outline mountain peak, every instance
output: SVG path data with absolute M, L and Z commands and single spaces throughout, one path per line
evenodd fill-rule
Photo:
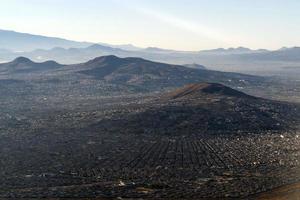
M 16 63 L 32 63 L 34 62 L 29 59 L 25 57 L 18 57 L 11 62 Z
M 186 67 L 198 69 L 208 69 L 204 66 L 196 63 L 193 63 L 189 64 L 185 64 L 184 66 Z
M 91 45 L 85 49 L 92 50 L 106 51 L 109 50 L 117 50 L 119 49 L 115 48 L 112 47 L 99 44 L 93 44 Z
M 87 64 L 93 64 L 107 62 L 116 61 L 122 59 L 118 57 L 113 55 L 109 55 L 107 56 L 103 56 L 97 57 L 93 59 L 88 61 Z
M 10 62 L 6 63 L 2 63 L 0 67 L 1 67 L 2 72 L 6 72 L 11 74 L 16 73 L 31 73 L 35 72 L 48 70 L 57 68 L 65 66 L 51 60 L 43 62 L 35 62 L 25 57 L 17 57 L 17 58 Z
M 251 51 L 251 49 L 249 48 L 244 47 L 240 46 L 241 47 L 234 48 L 232 49 L 239 50 Z
M 226 96 L 239 97 L 243 97 L 250 96 L 246 94 L 221 84 L 217 83 L 198 83 L 194 84 L 190 84 L 176 90 L 167 95 L 171 99 L 190 98 L 200 97 L 206 94 L 207 95 L 215 95 Z
M 148 47 L 144 49 L 144 51 L 151 52 L 166 52 L 164 53 L 170 52 L 174 52 L 174 50 L 168 49 L 164 49 L 156 47 Z

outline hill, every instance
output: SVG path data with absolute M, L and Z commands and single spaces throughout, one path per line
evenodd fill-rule
M 197 84 L 192 84 L 163 95 L 149 103 L 139 105 L 136 109 L 131 108 L 129 113 L 120 115 L 118 120 L 104 120 L 95 125 L 99 128 L 104 128 L 113 132 L 118 131 L 125 133 L 134 133 L 138 134 L 145 133 L 152 134 L 181 135 L 200 134 L 205 132 L 218 133 L 237 133 L 244 132 L 261 134 L 270 131 L 288 131 L 293 129 L 299 120 L 299 106 L 287 103 L 280 102 L 254 97 L 220 84 L 210 83 L 201 83 Z
M 68 96 L 88 94 L 92 96 L 99 95 L 113 95 L 164 91 L 197 82 L 215 82 L 257 95 L 269 98 L 281 98 L 282 93 L 279 94 L 277 88 L 282 87 L 281 83 L 267 77 L 249 75 L 238 73 L 216 71 L 191 68 L 179 65 L 175 65 L 147 60 L 141 58 L 131 57 L 122 58 L 114 56 L 101 56 L 84 63 L 68 65 L 63 65 L 59 64 L 54 61 L 36 62 L 26 58 L 21 57 L 10 62 L 0 64 L 0 79 L 3 80 L 7 79 L 12 80 L 23 80 L 26 84 L 14 87 L 13 91 L 18 91 L 23 94 L 30 95 L 33 91 L 34 94 L 61 95 L 68 95 Z M 8 86 L 3 85 L 2 92 L 7 93 Z M 268 87 L 276 88 L 268 93 L 265 92 Z
M 38 63 L 34 62 L 27 58 L 23 57 L 18 57 L 12 61 L 7 63 L 0 64 L 0 71 L 2 74 L 4 73 L 12 75 L 12 74 L 21 73 L 29 73 L 39 71 L 51 70 L 65 66 L 57 63 L 58 62 L 52 61 L 47 61 L 40 63 Z
M 96 79 L 103 80 L 110 83 L 131 85 L 141 87 L 148 90 L 156 90 L 160 88 L 178 87 L 189 83 L 198 82 L 216 82 L 238 86 L 244 86 L 250 84 L 258 84 L 264 81 L 263 77 L 247 75 L 235 73 L 221 72 L 208 70 L 188 68 L 183 66 L 161 63 L 133 57 L 121 58 L 114 56 L 102 56 L 78 65 L 74 65 L 79 73 L 87 75 Z
M 201 97 L 200 98 L 205 94 L 208 95 L 208 94 L 213 95 L 213 94 L 218 95 L 230 96 L 239 97 L 252 97 L 241 92 L 225 86 L 221 84 L 213 83 L 202 83 L 200 84 L 190 84 L 174 91 L 167 95 L 170 99 L 184 99 L 182 98 L 189 99 Z

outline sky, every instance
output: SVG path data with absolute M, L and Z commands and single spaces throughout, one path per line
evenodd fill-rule
M 300 0 L 295 0 L 0 0 L 0 29 L 59 37 L 80 41 L 98 42 L 114 44 L 132 44 L 142 47 L 156 47 L 180 50 L 197 50 L 236 47 L 242 46 L 257 49 L 263 48 L 270 49 L 277 49 L 283 47 L 300 46 Z

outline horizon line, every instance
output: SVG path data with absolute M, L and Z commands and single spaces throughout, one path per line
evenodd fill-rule
M 109 47 L 114 46 L 131 45 L 134 47 L 142 49 L 153 48 L 157 48 L 163 50 L 177 51 L 188 52 L 198 52 L 205 51 L 222 49 L 227 50 L 232 49 L 245 48 L 253 51 L 262 50 L 275 51 L 286 48 L 295 48 L 300 47 L 296 45 L 294 46 L 283 46 L 272 49 L 273 48 L 251 48 L 243 46 L 238 46 L 222 47 L 224 46 L 207 49 L 192 50 L 180 49 L 175 49 L 156 46 L 142 46 L 136 45 L 132 43 L 128 43 L 114 44 L 103 42 L 95 42 L 83 40 L 79 40 L 57 36 L 50 35 L 44 34 L 32 33 L 8 29 L 4 29 L 0 28 L 0 31 L 4 31 L 17 33 L 22 34 L 26 34 L 34 36 L 45 37 L 55 39 L 65 40 L 73 42 L 86 43 L 91 43 L 89 44 L 94 45 L 96 44 Z M 51 48 L 51 49 L 55 48 L 59 48 L 59 46 Z M 119 47 L 115 47 L 121 49 L 123 49 Z M 66 49 L 70 49 L 68 48 L 63 48 Z

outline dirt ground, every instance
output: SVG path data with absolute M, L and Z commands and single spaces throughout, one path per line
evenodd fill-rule
M 294 183 L 296 184 L 292 184 L 280 187 L 268 192 L 262 193 L 258 195 L 256 199 L 259 200 L 300 200 L 300 183 Z

